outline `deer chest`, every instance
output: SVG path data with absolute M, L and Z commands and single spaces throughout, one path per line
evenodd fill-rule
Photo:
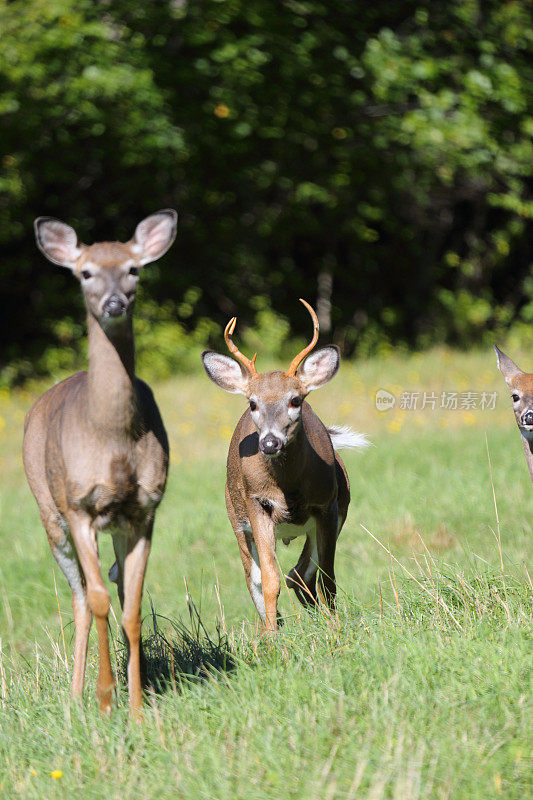
M 141 481 L 142 476 L 138 475 L 138 467 L 134 458 L 125 454 L 113 457 L 99 476 L 93 476 L 92 480 L 77 479 L 69 483 L 70 504 L 81 508 L 89 514 L 97 528 L 120 527 L 128 523 L 136 524 L 149 514 L 160 502 L 164 489 L 164 480 L 160 486 L 157 481 L 151 482 Z

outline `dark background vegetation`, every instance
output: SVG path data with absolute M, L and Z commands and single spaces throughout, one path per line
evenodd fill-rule
M 491 340 L 512 325 L 525 332 L 533 319 L 533 274 L 530 254 L 533 156 L 533 5 L 529 1 L 369 2 L 302 0 L 167 0 L 15 0 L 0 5 L 0 220 L 2 308 L 0 320 L 2 377 L 9 382 L 74 366 L 84 353 L 82 297 L 72 275 L 45 262 L 33 243 L 32 220 L 39 214 L 58 216 L 75 227 L 82 241 L 129 238 L 140 218 L 161 207 L 174 206 L 180 213 L 178 241 L 162 262 L 145 270 L 136 339 L 158 375 L 189 367 L 202 343 L 220 344 L 220 328 L 234 312 L 274 352 L 290 332 L 305 336 L 310 321 L 297 302 L 299 295 L 318 305 L 324 335 L 340 344 L 345 355 L 366 354 L 393 347 L 425 347 L 442 340 L 460 347 Z

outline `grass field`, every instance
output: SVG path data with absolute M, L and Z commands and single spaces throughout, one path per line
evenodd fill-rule
M 176 640 L 176 655 L 186 658 L 188 645 L 200 651 L 194 658 L 209 662 L 211 639 L 216 664 L 226 659 L 226 670 L 203 669 L 203 679 L 179 680 L 148 699 L 144 724 L 130 723 L 124 689 L 111 720 L 100 716 L 95 702 L 96 642 L 92 633 L 83 708 L 68 700 L 73 630 L 69 588 L 50 554 L 35 504 L 24 479 L 20 455 L 23 419 L 34 393 L 0 391 L 0 685 L 0 797 L 35 798 L 293 798 L 416 800 L 420 798 L 525 798 L 531 791 L 531 583 L 527 571 L 533 502 L 533 493 L 506 388 L 491 353 L 458 354 L 439 349 L 428 354 L 389 358 L 344 366 L 331 385 L 311 396 L 312 405 L 326 423 L 348 424 L 368 433 L 375 447 L 345 456 L 352 484 L 352 506 L 338 546 L 337 575 L 340 590 L 338 616 L 300 611 L 289 592 L 282 589 L 281 608 L 287 622 L 273 642 L 261 638 L 224 505 L 225 456 L 232 428 L 244 406 L 244 399 L 224 394 L 199 374 L 154 387 L 171 440 L 172 456 L 168 489 L 158 515 L 145 592 L 146 634 L 150 633 L 150 599 L 160 616 L 158 625 L 170 638 L 174 619 L 190 628 L 192 640 Z M 498 394 L 494 409 L 464 408 L 467 392 Z M 396 407 L 383 413 L 375 409 L 375 392 L 383 388 L 396 395 Z M 279 548 L 280 565 L 285 572 L 296 563 L 299 543 Z M 419 391 L 418 410 L 400 409 L 400 394 Z M 101 535 L 101 555 L 105 573 L 112 562 L 110 538 Z M 459 392 L 457 410 L 440 408 L 441 392 Z M 189 616 L 185 580 L 206 631 Z M 113 620 L 111 628 L 120 661 L 119 629 Z

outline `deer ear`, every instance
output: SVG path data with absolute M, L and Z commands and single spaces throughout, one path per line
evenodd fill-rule
M 163 209 L 147 217 L 137 226 L 131 245 L 133 251 L 142 266 L 161 258 L 168 250 L 174 241 L 177 230 L 177 212 L 172 209 Z
M 82 251 L 78 246 L 77 234 L 73 228 L 60 220 L 50 217 L 38 217 L 34 222 L 34 228 L 37 245 L 43 254 L 53 263 L 74 270 L 76 262 Z
M 497 357 L 497 365 L 509 386 L 518 376 L 525 374 L 512 360 L 495 345 L 494 347 Z
M 330 345 L 314 352 L 306 358 L 297 371 L 297 375 L 307 393 L 322 386 L 332 379 L 338 370 L 340 362 L 340 352 L 338 347 L 334 345 Z
M 230 393 L 236 393 L 247 395 L 248 385 L 248 379 L 238 362 L 231 358 L 213 351 L 208 350 L 203 352 L 201 356 L 204 368 L 209 378 L 221 388 Z

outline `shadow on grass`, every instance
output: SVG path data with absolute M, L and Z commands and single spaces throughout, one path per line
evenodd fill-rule
M 232 672 L 236 666 L 235 659 L 228 644 L 227 637 L 217 628 L 217 636 L 213 639 L 206 630 L 194 605 L 189 604 L 191 619 L 191 629 L 187 628 L 183 623 L 158 614 L 151 602 L 151 613 L 148 618 L 151 623 L 151 631 L 142 635 L 142 644 L 144 656 L 143 673 L 143 682 L 145 690 L 152 690 L 157 694 L 163 694 L 168 691 L 181 692 L 188 682 L 197 683 L 207 680 L 217 679 L 217 674 Z M 127 650 L 125 644 L 119 651 L 117 657 L 117 671 L 122 684 L 127 687 Z M 166 633 L 161 629 L 161 622 L 165 623 Z M 143 628 L 146 623 L 146 618 L 143 622 Z

